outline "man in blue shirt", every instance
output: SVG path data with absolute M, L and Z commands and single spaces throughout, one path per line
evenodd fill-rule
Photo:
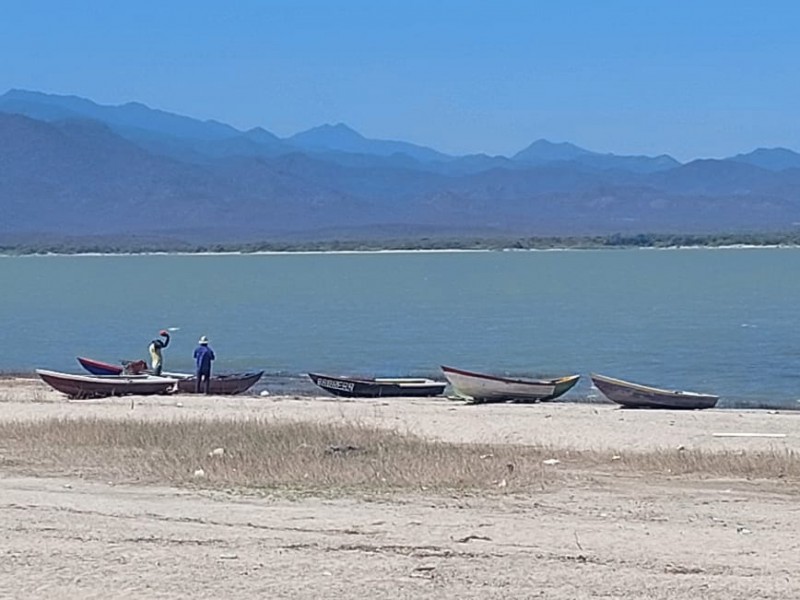
M 209 394 L 210 387 L 211 365 L 212 361 L 215 360 L 215 355 L 206 336 L 202 336 L 199 340 L 198 345 L 194 352 L 194 358 L 196 362 L 196 393 L 200 393 L 202 385 L 205 394 Z

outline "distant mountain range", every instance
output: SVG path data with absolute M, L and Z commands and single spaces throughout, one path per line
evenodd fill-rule
M 682 164 L 670 156 L 631 156 L 596 153 L 571 144 L 537 140 L 511 157 L 482 155 L 454 156 L 408 142 L 368 139 L 344 124 L 324 125 L 283 139 L 262 128 L 243 131 L 217 121 L 203 121 L 150 108 L 135 102 L 108 107 L 77 97 L 11 89 L 0 98 L 0 235 L 159 235 L 216 241 L 241 241 L 287 237 L 334 237 L 501 235 L 567 235 L 660 232 L 700 233 L 785 230 L 800 226 L 800 154 L 786 148 L 762 149 L 720 160 L 701 159 Z

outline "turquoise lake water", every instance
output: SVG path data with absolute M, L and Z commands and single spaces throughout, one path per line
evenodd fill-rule
M 0 257 L 0 371 L 29 371 L 37 367 L 80 372 L 75 356 L 82 355 L 109 361 L 145 357 L 147 345 L 160 328 L 178 328 L 165 355 L 167 370 L 190 370 L 192 353 L 199 335 L 208 335 L 218 356 L 216 370 L 265 369 L 277 386 L 309 371 L 389 376 L 412 375 L 439 376 L 440 363 L 485 372 L 535 376 L 596 372 L 653 385 L 717 393 L 727 405 L 747 404 L 797 406 L 800 396 L 800 249 L 718 249 L 339 254 L 94 256 Z M 597 396 L 586 377 L 566 399 Z

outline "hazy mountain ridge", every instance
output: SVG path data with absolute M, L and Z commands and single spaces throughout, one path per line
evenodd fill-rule
M 335 231 L 502 231 L 538 235 L 591 234 L 621 232 L 706 232 L 784 228 L 800 221 L 800 155 L 788 149 L 760 149 L 723 160 L 700 159 L 683 164 L 668 156 L 625 156 L 595 153 L 572 144 L 538 140 L 511 157 L 476 155 L 456 157 L 405 141 L 370 140 L 343 124 L 319 127 L 282 139 L 259 127 L 245 132 L 215 121 L 202 121 L 151 109 L 135 102 L 108 108 L 84 99 L 13 90 L 0 97 L 0 203 L 5 217 L 0 225 L 1 233 L 58 232 L 79 235 L 203 232 L 231 239 L 317 231 L 333 236 Z
M 786 148 L 759 148 L 747 154 L 740 154 L 732 157 L 728 160 L 744 163 L 763 168 L 768 170 L 777 171 L 795 168 L 800 168 L 800 154 Z

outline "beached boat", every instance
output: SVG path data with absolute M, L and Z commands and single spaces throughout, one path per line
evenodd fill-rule
M 263 376 L 263 371 L 247 372 L 211 375 L 209 393 L 217 395 L 235 395 L 243 393 L 250 389 Z M 134 361 L 123 361 L 122 366 L 84 357 L 77 357 L 78 362 L 88 371 L 93 374 L 102 376 L 123 374 L 124 365 L 134 364 Z M 181 393 L 194 393 L 196 378 L 193 373 L 163 372 L 162 376 L 178 380 L 177 390 Z M 135 361 L 145 367 L 146 363 L 142 361 Z
M 490 402 L 506 402 L 529 403 L 552 400 L 564 394 L 576 384 L 580 377 L 579 375 L 572 375 L 554 379 L 530 379 L 506 377 L 473 372 L 446 366 L 441 366 L 442 371 L 457 395 L 477 403 Z
M 58 391 L 63 393 L 72 398 L 97 398 L 110 396 L 166 394 L 173 390 L 177 383 L 177 379 L 166 377 L 159 377 L 148 375 L 120 376 L 114 375 L 106 376 L 70 374 L 41 369 L 35 371 L 43 381 Z
M 366 378 L 335 376 L 310 373 L 308 375 L 315 384 L 324 390 L 338 396 L 349 397 L 417 397 L 442 395 L 447 383 L 424 378 Z
M 662 389 L 630 382 L 597 374 L 590 374 L 594 386 L 598 389 L 610 400 L 625 407 L 632 408 L 692 409 L 703 409 L 715 407 L 719 397 L 715 395 L 677 390 Z
M 263 375 L 263 371 L 256 372 L 236 373 L 228 374 L 212 375 L 209 384 L 209 393 L 215 395 L 235 395 L 244 393 L 256 384 Z M 173 373 L 169 373 L 168 376 L 178 378 L 177 388 L 180 393 L 194 393 L 196 388 L 196 375 L 186 375 Z

